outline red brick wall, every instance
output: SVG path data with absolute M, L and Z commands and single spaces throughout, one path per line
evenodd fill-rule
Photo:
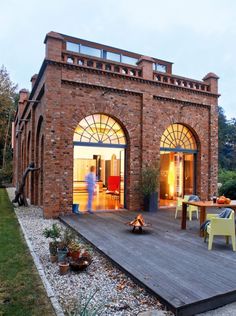
M 170 124 L 177 123 L 183 124 L 190 128 L 195 136 L 198 143 L 197 176 L 197 194 L 204 198 L 216 191 L 217 183 L 218 161 L 217 86 L 217 78 L 205 79 L 210 81 L 214 93 L 201 92 L 149 80 L 151 76 L 149 62 L 145 61 L 149 67 L 147 73 L 149 78 L 140 79 L 78 66 L 68 65 L 60 61 L 60 50 L 62 45 L 59 38 L 54 39 L 50 37 L 46 40 L 47 50 L 47 56 L 51 61 L 44 65 L 43 71 L 36 81 L 37 88 L 29 98 L 33 99 L 40 98 L 40 102 L 27 104 L 23 117 L 30 117 L 26 125 L 20 124 L 26 140 L 30 131 L 31 135 L 30 150 L 27 157 L 41 166 L 41 170 L 31 175 L 29 180 L 27 193 L 32 203 L 43 205 L 45 218 L 56 217 L 60 214 L 70 213 L 72 209 L 73 171 L 73 137 L 74 131 L 80 121 L 86 116 L 96 113 L 103 113 L 114 117 L 122 126 L 127 137 L 127 158 L 126 201 L 128 209 L 139 209 L 141 201 L 138 192 L 141 166 L 154 163 L 160 161 L 160 141 L 162 133 Z M 22 169 L 22 160 L 14 156 L 15 170 Z M 37 133 L 38 123 L 42 119 L 41 129 Z M 20 143 L 25 139 L 21 137 Z

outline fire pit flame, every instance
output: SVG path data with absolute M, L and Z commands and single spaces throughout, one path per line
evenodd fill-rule
M 143 214 L 138 214 L 133 221 L 131 221 L 125 224 L 128 224 L 129 226 L 133 226 L 133 228 L 132 232 L 134 232 L 136 228 L 138 228 L 140 233 L 142 233 L 142 228 L 145 227 L 150 226 L 149 224 L 145 223 L 144 219 L 142 215 Z

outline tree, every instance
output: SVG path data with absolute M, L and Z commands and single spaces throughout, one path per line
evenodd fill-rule
M 5 67 L 3 65 L 0 69 L 0 172 L 1 170 L 0 176 L 3 177 L 7 173 L 9 173 L 9 169 L 11 169 L 11 162 L 12 158 L 11 147 L 11 123 L 13 119 L 16 107 L 17 101 L 17 96 L 16 92 L 17 86 L 10 79 L 10 77 Z
M 227 120 L 226 116 L 225 116 L 223 108 L 219 107 L 219 139 L 218 137 L 219 143 L 219 167 L 223 169 L 230 170 L 235 170 L 236 168 L 236 161 L 235 157 L 236 153 L 236 119 Z

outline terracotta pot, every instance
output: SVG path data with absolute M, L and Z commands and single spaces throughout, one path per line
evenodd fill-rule
M 58 256 L 56 255 L 50 255 L 50 261 L 53 263 L 57 262 L 58 258 Z
M 64 275 L 67 274 L 68 270 L 69 272 L 69 266 L 70 268 L 69 263 L 65 262 L 60 262 L 59 265 L 59 271 L 60 275 Z
M 72 251 L 74 252 L 70 252 L 70 256 L 73 260 L 77 260 L 80 256 L 80 251 Z

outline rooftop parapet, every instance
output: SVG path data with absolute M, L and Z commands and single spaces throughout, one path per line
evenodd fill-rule
M 215 74 L 211 72 L 207 74 L 203 79 L 204 82 L 209 85 L 212 93 L 216 93 L 217 95 L 218 91 L 218 81 L 219 77 Z
M 49 32 L 46 36 L 45 40 L 46 46 L 46 59 L 64 63 L 70 65 L 82 67 L 91 68 L 125 76 L 141 78 L 145 80 L 150 80 L 165 84 L 172 85 L 176 87 L 194 90 L 201 92 L 218 93 L 218 77 L 212 73 L 207 74 L 202 81 L 187 78 L 174 75 L 172 75 L 172 63 L 155 58 L 146 56 L 112 47 L 72 37 L 54 32 Z

